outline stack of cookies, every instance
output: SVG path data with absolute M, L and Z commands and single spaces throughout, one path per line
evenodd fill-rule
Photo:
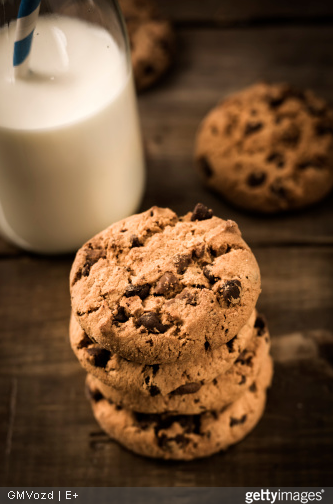
M 269 355 L 270 339 L 264 319 L 256 313 L 255 307 L 260 291 L 260 275 L 257 263 L 249 247 L 243 240 L 236 223 L 215 217 L 210 209 L 199 203 L 191 213 L 179 218 L 171 209 L 154 208 L 116 223 L 87 242 L 78 252 L 73 265 L 70 278 L 72 305 L 70 328 L 71 345 L 81 364 L 87 372 L 87 391 L 97 422 L 111 437 L 136 453 L 152 457 L 189 460 L 210 455 L 239 441 L 257 424 L 264 410 L 267 389 L 272 379 L 272 361 Z

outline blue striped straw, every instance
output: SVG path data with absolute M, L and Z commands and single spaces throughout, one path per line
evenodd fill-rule
M 17 21 L 15 37 L 13 63 L 14 67 L 15 77 L 23 77 L 26 75 L 28 68 L 28 61 L 31 48 L 33 34 L 36 24 L 39 12 L 41 0 L 21 0 Z

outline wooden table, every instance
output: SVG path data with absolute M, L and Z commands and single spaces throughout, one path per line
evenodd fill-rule
M 287 80 L 296 85 L 308 86 L 333 103 L 333 4 L 323 1 L 311 2 L 282 0 L 277 2 L 238 0 L 223 2 L 216 0 L 168 0 L 160 3 L 162 10 L 174 20 L 178 38 L 177 60 L 172 71 L 158 86 L 141 96 L 139 102 L 148 161 L 148 182 L 142 210 L 154 205 L 168 206 L 181 213 L 188 211 L 199 201 L 213 207 L 217 215 L 236 220 L 257 257 L 262 272 L 263 292 L 259 301 L 259 309 L 266 314 L 273 338 L 273 354 L 275 358 L 275 376 L 265 415 L 256 429 L 239 445 L 206 460 L 189 463 L 169 463 L 143 459 L 123 449 L 104 435 L 95 422 L 83 391 L 84 373 L 71 351 L 68 340 L 68 323 L 70 308 L 68 277 L 73 256 L 57 257 L 40 257 L 20 251 L 4 242 L 0 242 L 1 400 L 0 405 L 1 485 L 24 486 L 41 485 L 66 486 L 279 486 L 298 485 L 325 486 L 332 482 L 333 454 L 333 343 L 332 327 L 333 260 L 333 196 L 312 209 L 280 217 L 254 217 L 236 210 L 202 188 L 193 170 L 193 147 L 195 131 L 201 118 L 222 97 L 259 79 L 276 81 Z

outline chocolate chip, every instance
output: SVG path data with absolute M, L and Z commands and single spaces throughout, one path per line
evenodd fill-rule
M 241 379 L 238 384 L 240 385 L 244 385 L 242 384 L 246 383 L 246 378 L 243 374 L 241 377 Z
M 253 382 L 253 383 L 249 388 L 250 392 L 255 393 L 257 391 L 257 387 L 255 382 Z
M 200 203 L 198 203 L 195 207 L 192 213 L 191 220 L 192 221 L 196 221 L 196 220 L 200 221 L 209 219 L 213 217 L 213 211 L 204 205 Z
M 282 105 L 285 100 L 285 98 L 284 96 L 280 96 L 278 97 L 268 97 L 268 101 L 271 108 L 277 108 Z
M 179 282 L 176 276 L 170 272 L 166 272 L 158 281 L 155 288 L 154 293 L 155 294 L 160 295 L 164 295 L 176 289 L 180 286 Z
M 204 345 L 205 350 L 208 351 L 210 349 L 210 345 L 208 341 L 206 341 Z
M 140 247 L 144 245 L 142 244 L 137 236 L 138 235 L 131 235 L 130 239 L 131 247 L 131 248 Z
M 111 352 L 105 349 L 97 347 L 93 347 L 91 348 L 87 348 L 86 351 L 91 358 L 95 367 L 105 368 L 111 356 Z
M 155 73 L 155 69 L 153 65 L 147 64 L 146 66 L 145 64 L 143 71 L 145 75 L 146 76 L 150 76 L 154 74 Z
M 276 196 L 281 199 L 287 199 L 287 195 L 288 195 L 287 191 L 284 186 L 281 180 L 282 179 L 277 179 L 270 185 L 270 189 L 272 193 Z
M 230 280 L 232 281 L 227 281 L 221 288 L 221 293 L 225 301 L 229 304 L 236 300 L 238 300 L 240 296 L 241 284 L 242 283 L 238 280 Z
M 200 434 L 201 426 L 201 418 L 200 414 L 196 414 L 198 415 L 181 415 L 177 417 L 176 417 L 178 422 L 184 429 L 185 433 L 187 433 Z
M 300 132 L 299 128 L 294 124 L 291 124 L 288 129 L 284 130 L 281 136 L 281 140 L 286 146 L 287 147 L 292 148 L 296 147 L 299 141 L 300 137 Z
M 333 135 L 333 125 L 332 121 L 328 120 L 323 120 L 317 124 L 315 129 L 316 135 L 321 136 L 327 135 L 328 134 Z
M 177 269 L 177 273 L 180 274 L 186 273 L 185 272 L 186 270 L 191 261 L 191 254 L 186 254 L 182 255 L 176 255 L 173 259 L 173 261 Z
M 265 318 L 261 315 L 258 315 L 255 322 L 254 326 L 257 330 L 257 336 L 261 336 L 266 332 L 266 328 L 267 326 Z
M 244 366 L 250 366 L 252 365 L 253 355 L 248 353 L 247 349 L 246 351 L 245 349 L 238 357 L 235 362 L 235 363 L 239 363 Z
M 236 336 L 230 340 L 226 343 L 226 345 L 228 348 L 229 353 L 233 353 L 235 351 L 233 347 L 233 345 L 235 341 L 237 336 Z
M 202 244 L 198 246 L 192 251 L 192 256 L 195 258 L 199 259 L 204 256 L 205 250 L 205 244 Z
M 93 344 L 93 342 L 88 336 L 85 332 L 84 334 L 80 341 L 77 345 L 77 349 L 80 349 L 85 348 L 92 344 Z
M 301 170 L 309 168 L 315 168 L 320 169 L 324 167 L 324 166 L 328 164 L 328 160 L 323 156 L 317 156 L 310 159 L 306 160 L 302 162 L 297 165 L 297 168 L 301 169 Z
M 247 415 L 245 413 L 241 418 L 237 419 L 232 417 L 230 419 L 230 427 L 232 427 L 236 425 L 239 425 L 245 423 L 246 419 L 247 419 Z
M 184 300 L 185 300 L 185 304 L 188 304 L 192 306 L 197 306 L 197 296 L 196 292 L 191 292 L 185 289 L 182 293 L 177 296 L 177 299 Z
M 271 95 L 267 97 L 268 102 L 271 108 L 277 108 L 281 106 L 287 99 L 291 98 L 295 98 L 299 100 L 304 101 L 305 97 L 304 92 L 295 88 L 291 86 L 286 86 L 274 93 L 274 95 Z
M 126 314 L 124 307 L 119 306 L 117 314 L 114 317 L 114 321 L 116 321 L 122 323 L 123 323 L 129 320 L 129 318 Z
M 151 333 L 164 333 L 168 330 L 168 326 L 162 324 L 158 316 L 155 312 L 147 312 L 142 315 L 137 321 L 138 326 L 143 326 Z
M 220 277 L 214 275 L 212 272 L 211 268 L 210 268 L 207 266 L 206 265 L 203 269 L 203 273 L 204 275 L 208 280 L 211 284 L 213 284 L 217 282 L 220 278 Z
M 214 386 L 217 386 L 218 382 L 216 378 L 214 378 L 212 382 Z
M 198 161 L 200 170 L 201 170 L 206 177 L 209 178 L 214 174 L 213 170 L 206 157 L 200 157 Z
M 200 434 L 201 428 L 201 414 L 193 415 L 171 415 L 151 414 L 139 413 L 135 412 L 133 415 L 140 428 L 144 430 L 150 427 L 154 427 L 154 431 L 157 438 L 161 438 L 163 435 L 168 436 L 164 432 L 160 435 L 160 431 L 165 431 L 169 429 L 175 423 L 179 423 L 183 429 L 185 434 Z
M 208 249 L 211 256 L 215 258 L 218 256 L 216 255 L 218 255 L 216 250 L 211 246 L 209 246 L 209 249 Z
M 130 285 L 126 288 L 125 295 L 127 297 L 139 296 L 142 300 L 146 298 L 149 294 L 151 285 L 147 284 L 142 284 L 144 285 Z
M 159 366 L 160 368 L 159 364 L 155 364 L 153 365 L 152 366 L 153 376 L 157 376 L 156 375 L 159 370 Z
M 83 276 L 88 276 L 90 272 L 91 267 L 96 263 L 97 263 L 99 259 L 104 258 L 102 259 L 106 258 L 106 253 L 104 249 L 94 249 L 89 248 L 85 249 L 85 256 L 86 254 L 85 261 L 84 266 L 83 266 L 81 274 Z
M 86 387 L 86 395 L 88 399 L 93 401 L 97 403 L 98 402 L 104 398 L 101 392 L 97 389 L 91 389 L 87 384 Z
M 244 133 L 245 135 L 249 135 L 259 131 L 263 128 L 263 123 L 259 121 L 251 121 L 246 124 Z
M 201 383 L 189 383 L 184 385 L 183 385 L 174 390 L 171 394 L 174 395 L 180 395 L 193 394 L 197 392 L 201 387 L 202 386 Z
M 160 390 L 157 386 L 153 385 L 152 384 L 149 388 L 148 386 L 148 390 L 151 397 L 154 397 L 160 394 Z
M 247 179 L 247 184 L 251 187 L 257 187 L 261 185 L 265 182 L 266 178 L 266 174 L 263 172 L 254 172 L 250 174 L 249 175 Z
M 284 157 L 281 153 L 277 152 L 273 152 L 268 156 L 267 161 L 269 163 L 273 163 L 279 168 L 283 168 L 285 165 L 285 161 Z

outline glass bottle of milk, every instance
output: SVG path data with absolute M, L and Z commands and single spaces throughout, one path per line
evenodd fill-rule
M 142 145 L 128 44 L 123 22 L 116 2 L 109 0 L 43 0 L 33 37 L 27 76 L 19 79 L 14 77 L 13 64 L 13 52 L 16 22 L 12 15 L 17 15 L 19 2 L 3 2 L 0 35 L 0 231 L 2 235 L 22 248 L 43 253 L 62 253 L 76 250 L 85 241 L 114 222 L 133 213 L 138 209 L 144 188 L 145 172 Z

